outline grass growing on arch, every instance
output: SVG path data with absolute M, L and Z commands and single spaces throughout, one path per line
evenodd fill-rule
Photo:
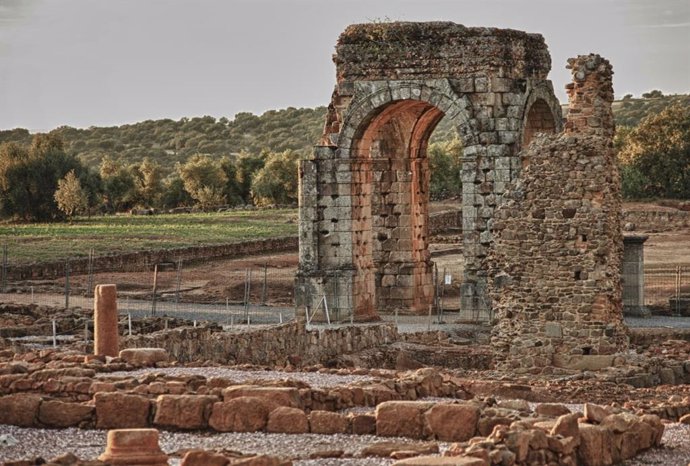
M 145 216 L 118 215 L 114 216 L 76 217 L 72 223 L 32 223 L 26 224 L 0 223 L 0 246 L 7 243 L 9 264 L 24 264 L 34 262 L 52 262 L 88 256 L 92 247 L 97 255 L 204 245 L 224 244 L 248 240 L 297 235 L 297 209 L 271 209 L 210 213 L 178 214 Z

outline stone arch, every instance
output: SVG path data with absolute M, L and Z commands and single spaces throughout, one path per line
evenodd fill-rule
M 471 123 L 472 113 L 472 107 L 470 101 L 465 96 L 459 97 L 453 91 L 448 80 L 432 80 L 433 85 L 403 82 L 392 84 L 383 82 L 379 84 L 370 84 L 372 89 L 355 97 L 349 106 L 336 142 L 339 157 L 348 158 L 356 133 L 366 127 L 366 123 L 378 115 L 381 109 L 396 101 L 405 100 L 415 100 L 425 102 L 441 111 L 456 129 L 458 136 L 462 139 L 465 150 L 478 144 L 478 136 Z
M 429 138 L 439 121 L 449 116 L 459 135 L 472 143 L 477 139 L 466 135 L 472 135 L 466 99 L 453 98 L 427 85 L 403 83 L 395 86 L 385 86 L 356 99 L 350 104 L 337 144 L 337 157 L 349 159 L 352 166 L 352 217 L 353 265 L 357 273 L 353 286 L 355 314 L 361 315 L 372 314 L 374 308 L 381 310 L 405 309 L 415 312 L 426 312 L 433 301 L 432 264 L 428 250 L 429 172 L 426 151 Z

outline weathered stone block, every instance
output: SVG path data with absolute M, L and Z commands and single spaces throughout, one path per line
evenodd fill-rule
M 213 404 L 219 400 L 214 396 L 205 395 L 162 395 L 157 398 L 157 406 L 154 424 L 162 427 L 182 429 L 202 429 L 208 427 L 208 419 Z
M 442 441 L 455 442 L 460 442 L 468 440 L 475 435 L 480 412 L 478 407 L 471 403 L 460 403 L 456 404 L 438 403 L 425 413 L 425 418 L 432 434 L 438 439 Z
M 94 395 L 96 415 L 96 428 L 103 429 L 120 429 L 143 428 L 149 426 L 149 418 L 151 403 L 147 398 L 137 395 L 132 395 L 118 392 L 110 393 L 99 392 Z

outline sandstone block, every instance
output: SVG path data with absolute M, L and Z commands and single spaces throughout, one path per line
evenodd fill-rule
M 556 417 L 571 413 L 570 409 L 565 406 L 561 404 L 543 403 L 536 406 L 535 411 L 538 415 L 549 417 Z
M 589 403 L 584 403 L 584 415 L 585 419 L 589 422 L 598 424 L 602 422 L 604 418 L 610 414 L 607 409 L 601 406 Z
M 113 393 L 102 393 L 95 393 L 96 428 L 101 429 L 130 429 L 147 427 L 149 424 L 149 417 L 151 402 L 146 398 L 141 396 L 115 392 Z
M 162 362 L 167 362 L 169 358 L 167 351 L 162 348 L 129 348 L 120 351 L 119 356 L 122 360 L 134 366 L 144 366 L 146 367 L 153 366 L 157 363 Z
M 306 415 L 301 409 L 282 406 L 276 409 L 271 412 L 268 417 L 267 428 L 267 432 L 278 433 L 300 434 L 309 432 L 309 423 Z
M 432 434 L 438 439 L 443 441 L 454 442 L 466 441 L 473 437 L 476 432 L 480 413 L 478 407 L 471 403 L 452 404 L 446 403 L 440 403 L 434 405 L 424 416 Z
M 223 398 L 225 402 L 240 397 L 254 397 L 266 399 L 279 406 L 283 406 L 297 408 L 302 408 L 302 401 L 298 389 L 290 387 L 265 387 L 257 386 L 244 385 L 226 388 L 223 392 Z
M 225 432 L 252 432 L 263 430 L 266 426 L 270 409 L 268 403 L 264 399 L 255 397 L 243 396 L 242 397 L 234 398 L 227 401 L 214 403 L 212 408 L 212 412 L 208 421 L 209 426 L 218 431 Z
M 424 413 L 433 406 L 433 403 L 401 401 L 388 401 L 378 405 L 376 409 L 376 431 L 378 436 L 400 436 L 420 439 L 425 436 L 424 421 Z
M 311 412 L 309 416 L 310 431 L 313 433 L 322 434 L 330 434 L 347 433 L 349 430 L 349 423 L 347 417 L 341 414 L 332 412 L 316 410 Z
M 607 466 L 613 464 L 613 458 L 611 452 L 611 448 L 613 444 L 613 435 L 611 431 L 605 427 L 583 423 L 579 426 L 581 443 L 577 451 L 579 464 L 586 466 Z
M 639 418 L 633 414 L 623 412 L 625 413 L 612 414 L 604 418 L 601 423 L 601 427 L 606 427 L 613 431 L 613 433 L 622 433 L 627 431 L 631 429 L 633 425 L 639 422 Z
M 366 457 L 372 456 L 389 458 L 395 451 L 412 451 L 419 455 L 428 455 L 438 453 L 439 449 L 437 444 L 428 442 L 422 443 L 385 442 L 376 442 L 365 447 L 360 453 L 361 456 Z
M 41 397 L 37 395 L 27 394 L 15 394 L 1 397 L 0 398 L 0 424 L 13 425 L 23 427 L 29 427 L 34 426 L 41 402 Z
M 164 427 L 183 429 L 203 429 L 207 427 L 209 417 L 213 403 L 219 401 L 215 396 L 193 395 L 160 395 L 157 399 L 157 408 L 154 420 L 154 424 Z
M 416 456 L 418 457 L 409 458 L 397 461 L 393 463 L 393 466 L 489 466 L 489 463 L 485 460 L 481 458 L 469 457 L 459 457 L 461 456 L 451 457 L 425 456 Z
M 38 419 L 43 424 L 52 427 L 66 427 L 77 426 L 82 422 L 90 419 L 94 411 L 94 407 L 85 405 L 78 403 L 72 403 L 53 400 L 42 402 L 39 409 Z
M 352 433 L 356 435 L 374 435 L 376 432 L 376 418 L 374 415 L 364 414 L 359 415 L 353 415 L 351 420 L 352 424 Z
M 578 420 L 580 417 L 579 413 L 573 413 L 571 414 L 566 414 L 561 416 L 556 420 L 555 424 L 551 430 L 550 435 L 560 435 L 564 437 L 571 437 L 579 439 L 579 429 Z

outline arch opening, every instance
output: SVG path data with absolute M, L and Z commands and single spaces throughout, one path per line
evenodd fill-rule
M 416 100 L 402 100 L 389 103 L 360 128 L 354 142 L 352 189 L 353 260 L 358 276 L 354 284 L 355 306 L 361 313 L 367 309 L 390 311 L 397 309 L 426 312 L 433 301 L 432 264 L 429 251 L 429 219 L 430 182 L 429 163 L 426 152 L 430 136 L 445 113 L 427 102 Z
M 557 127 L 555 117 L 546 101 L 542 99 L 536 99 L 530 108 L 525 119 L 525 124 L 523 134 L 522 148 L 526 148 L 538 133 L 555 134 Z

